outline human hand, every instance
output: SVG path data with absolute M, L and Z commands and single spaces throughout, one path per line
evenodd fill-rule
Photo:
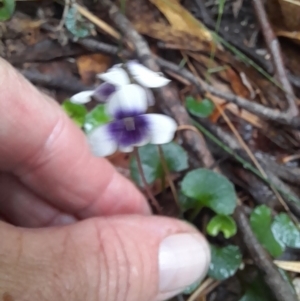
M 56 102 L 39 92 L 8 64 L 0 58 L 0 214 L 8 223 L 0 221 L 0 296 L 3 300 L 60 301 L 68 300 L 134 301 L 163 300 L 178 293 L 187 286 L 206 275 L 210 259 L 209 247 L 204 237 L 186 223 L 171 218 L 151 216 L 149 207 L 144 198 L 131 182 L 120 175 L 106 159 L 93 157 L 90 152 L 84 135 L 64 113 Z

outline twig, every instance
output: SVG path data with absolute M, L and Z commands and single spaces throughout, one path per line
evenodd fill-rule
M 159 214 L 162 214 L 162 210 L 158 202 L 152 193 L 145 177 L 145 175 L 143 169 L 142 164 L 139 153 L 138 148 L 135 147 L 134 150 L 134 154 L 136 158 L 138 170 L 141 177 L 142 182 L 145 190 L 152 204 L 155 208 Z
M 133 27 L 126 17 L 122 14 L 120 12 L 117 6 L 113 4 L 110 0 L 102 0 L 101 3 L 104 8 L 108 11 L 110 17 L 119 29 L 133 46 L 138 58 L 145 66 L 154 71 L 160 71 L 159 66 L 151 53 L 148 45 L 144 39 Z M 171 85 L 163 87 L 156 90 L 160 100 L 158 103 L 159 107 L 164 111 L 173 116 L 179 125 L 185 124 L 188 125 L 192 125 L 188 114 L 180 102 L 178 91 Z M 194 133 L 195 132 L 185 131 L 182 136 L 185 145 L 189 147 L 197 159 L 205 166 L 210 166 L 213 164 L 214 160 L 207 148 L 204 138 Z
M 76 43 L 93 52 L 100 52 L 108 54 L 115 56 L 119 56 L 125 58 L 131 58 L 134 56 L 130 52 L 124 49 L 120 49 L 116 46 L 101 42 L 91 38 L 85 38 L 77 41 Z
M 298 301 L 297 297 L 289 284 L 284 279 L 268 254 L 260 244 L 251 229 L 248 219 L 243 211 L 243 207 L 239 206 L 235 210 L 234 216 L 236 221 L 243 240 L 245 245 L 258 268 L 264 273 L 264 277 L 265 281 L 273 292 L 278 301 Z
M 269 21 L 263 4 L 261 0 L 252 0 L 253 5 L 264 36 L 265 40 L 270 52 L 277 77 L 277 79 L 280 83 L 285 92 L 288 103 L 288 107 L 286 113 L 292 118 L 298 115 L 299 111 L 297 106 L 295 102 L 295 96 L 291 85 L 287 77 L 286 71 L 284 65 L 280 47 L 279 42 L 274 33 Z
M 94 88 L 92 87 L 83 85 L 80 81 L 73 77 L 56 77 L 45 74 L 43 74 L 37 71 L 23 70 L 25 71 L 21 71 L 22 75 L 24 76 L 35 85 L 39 85 L 44 86 L 48 88 L 57 89 L 68 91 L 73 93 L 77 93 L 86 90 L 90 90 Z
M 266 165 L 271 172 L 287 182 L 298 185 L 300 184 L 300 168 L 294 167 L 285 166 L 285 165 L 277 163 L 276 161 L 272 159 L 269 155 L 262 152 L 256 152 L 255 155 L 258 160 L 264 165 Z
M 249 100 L 230 93 L 226 93 L 218 90 L 217 89 L 201 80 L 197 79 L 194 75 L 185 68 L 181 68 L 175 64 L 166 60 L 157 57 L 157 62 L 163 69 L 171 71 L 183 77 L 196 86 L 200 93 L 209 92 L 214 95 L 222 98 L 228 101 L 237 105 L 242 108 L 251 112 L 265 119 L 269 120 L 295 128 L 300 130 L 300 118 L 298 117 L 291 118 L 290 115 L 285 112 L 281 112 L 275 109 L 272 109 L 256 103 L 254 103 Z

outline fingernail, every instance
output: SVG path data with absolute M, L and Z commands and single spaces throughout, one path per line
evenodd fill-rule
M 177 234 L 165 238 L 162 242 L 159 249 L 159 270 L 160 274 L 159 283 L 159 290 L 161 295 L 173 291 L 177 293 L 196 282 L 202 280 L 207 273 L 210 262 L 210 249 L 208 244 L 203 236 L 196 234 Z

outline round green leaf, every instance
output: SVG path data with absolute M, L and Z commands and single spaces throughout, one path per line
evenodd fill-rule
M 271 230 L 271 209 L 264 205 L 262 205 L 255 208 L 251 214 L 250 219 L 250 225 L 258 240 L 268 251 L 273 257 L 277 257 L 281 255 L 284 249 L 277 241 L 274 236 Z
M 148 144 L 139 148 L 138 150 L 142 164 L 143 171 L 146 179 L 147 183 L 151 184 L 157 179 L 162 178 L 164 173 L 157 145 Z M 187 155 L 185 151 L 182 147 L 172 141 L 171 143 L 161 145 L 167 167 L 170 172 L 178 172 L 184 170 L 188 168 L 188 159 Z M 137 164 L 136 158 L 133 156 L 130 163 L 130 170 L 132 179 L 139 185 L 143 186 Z
M 207 226 L 207 230 L 208 234 L 212 236 L 217 236 L 221 231 L 226 239 L 227 239 L 235 235 L 237 231 L 237 227 L 235 222 L 233 218 L 227 215 L 215 215 L 210 221 Z
M 189 95 L 186 99 L 186 106 L 189 112 L 194 115 L 198 117 L 207 117 L 212 114 L 212 113 L 214 109 L 214 105 L 212 101 L 208 99 L 204 99 L 200 102 L 190 96 Z
M 181 189 L 184 195 L 193 199 L 197 200 L 198 204 L 197 206 L 205 206 L 210 208 L 218 214 L 225 215 L 232 214 L 236 206 L 236 196 L 233 184 L 224 176 L 207 169 L 200 168 L 192 171 L 188 173 L 184 178 L 181 185 Z
M 108 123 L 111 119 L 106 113 L 104 104 L 100 104 L 98 105 L 86 115 L 84 124 L 84 128 L 86 132 L 89 132 L 95 128 L 95 127 Z
M 2 0 L 1 2 L 0 0 L 0 21 L 5 21 L 9 19 L 10 19 L 14 12 L 15 8 L 15 0 Z M 2 1 L 2 6 L 1 8 L 1 3 Z
M 87 110 L 85 106 L 80 104 L 75 104 L 71 102 L 68 100 L 67 100 L 62 103 L 62 107 L 63 109 L 74 122 L 80 127 L 82 127 L 83 123 L 84 123 L 85 117 L 87 113 Z
M 235 274 L 240 265 L 242 261 L 242 256 L 240 251 L 238 247 L 233 245 L 229 245 L 225 247 L 221 248 L 216 247 L 211 244 L 211 263 L 209 269 L 208 275 L 213 278 L 217 280 L 223 280 L 228 278 Z
M 300 248 L 300 234 L 299 230 L 287 214 L 283 213 L 280 213 L 275 217 L 271 227 L 272 232 L 275 238 L 283 248 L 286 246 L 294 248 Z

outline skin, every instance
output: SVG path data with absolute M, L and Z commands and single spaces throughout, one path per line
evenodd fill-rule
M 38 91 L 5 61 L 0 59 L 0 215 L 2 219 L 0 223 L 0 300 L 6 301 L 21 300 L 41 301 L 46 300 L 68 300 L 142 301 L 159 299 L 157 254 L 160 242 L 170 234 L 183 233 L 197 233 L 194 229 L 182 222 L 168 218 L 151 216 L 151 211 L 143 196 L 130 181 L 121 176 L 106 159 L 93 157 L 90 152 L 83 134 L 64 113 L 56 102 Z

